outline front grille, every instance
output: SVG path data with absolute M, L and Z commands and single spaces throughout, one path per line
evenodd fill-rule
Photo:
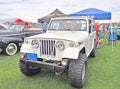
M 46 55 L 47 57 L 47 55 L 51 56 L 55 56 L 56 55 L 55 44 L 55 40 L 40 40 L 40 51 L 41 55 Z

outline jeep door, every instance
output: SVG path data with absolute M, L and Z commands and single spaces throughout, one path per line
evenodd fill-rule
M 89 21 L 89 25 L 88 30 L 89 28 L 88 35 L 88 43 L 87 47 L 88 45 L 87 50 L 87 55 L 89 55 L 89 54 L 92 50 L 94 46 L 94 40 L 96 35 L 95 28 L 93 22 Z

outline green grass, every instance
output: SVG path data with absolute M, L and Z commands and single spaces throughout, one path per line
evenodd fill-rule
M 27 77 L 22 74 L 19 69 L 19 58 L 18 54 L 17 54 L 13 56 L 7 56 L 0 54 L 0 89 L 78 89 L 72 87 L 68 84 L 67 75 L 66 73 L 56 76 L 54 75 L 53 71 L 43 69 L 40 74 L 37 75 L 33 77 Z M 85 86 L 81 89 L 120 89 L 120 51 L 120 41 L 117 41 L 117 43 L 113 48 L 113 52 L 112 50 L 112 46 L 106 43 L 104 47 L 99 49 L 97 49 L 97 54 L 96 58 L 90 58 L 88 61 L 88 70 L 86 83 Z

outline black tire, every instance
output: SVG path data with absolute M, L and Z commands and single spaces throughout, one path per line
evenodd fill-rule
M 27 76 L 33 76 L 39 73 L 40 72 L 40 68 L 26 65 L 27 64 L 23 63 L 20 61 L 19 63 L 20 69 L 23 74 Z
M 91 52 L 89 56 L 90 57 L 96 57 L 96 50 L 97 46 L 96 45 L 96 41 L 94 41 L 94 47 Z
M 86 59 L 87 61 L 87 56 L 86 55 L 81 53 L 78 60 L 74 59 L 71 59 L 69 62 L 68 78 L 70 84 L 75 87 L 81 88 L 84 84 L 86 79 L 87 69 L 87 63 Z
M 10 55 L 15 55 L 17 53 L 18 49 L 18 48 L 17 44 L 13 43 L 11 43 L 7 44 L 7 46 L 5 48 L 4 53 L 7 55 L 12 56 Z

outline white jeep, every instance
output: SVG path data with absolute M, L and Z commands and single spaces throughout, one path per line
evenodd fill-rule
M 90 17 L 83 16 L 81 17 L 60 17 L 51 19 L 51 20 L 48 26 L 48 31 L 47 29 L 46 33 L 41 34 L 29 37 L 26 37 L 20 51 L 20 69 L 23 74 L 27 76 L 32 76 L 40 72 L 40 69 L 44 67 L 47 68 L 52 69 L 54 70 L 56 74 L 58 74 L 62 72 L 67 70 L 68 74 L 68 78 L 69 82 L 72 86 L 78 87 L 82 87 L 84 85 L 86 77 L 87 69 L 87 60 L 89 56 L 91 57 L 95 57 L 96 55 L 96 34 L 94 24 L 94 20 Z

